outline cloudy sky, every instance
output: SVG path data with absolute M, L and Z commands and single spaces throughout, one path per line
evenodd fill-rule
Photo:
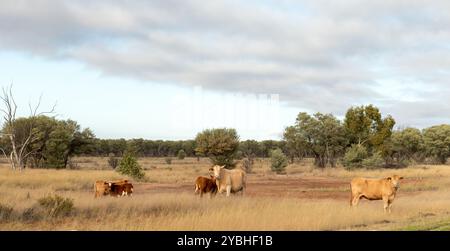
M 43 93 L 43 109 L 57 102 L 56 110 L 59 118 L 77 120 L 83 127 L 90 127 L 98 137 L 112 138 L 186 139 L 194 137 L 200 129 L 212 127 L 235 127 L 243 139 L 278 139 L 285 126 L 292 124 L 299 111 L 331 113 L 341 117 L 350 106 L 372 103 L 380 108 L 384 114 L 392 114 L 400 127 L 413 126 L 421 128 L 436 124 L 450 123 L 450 1 L 410 1 L 326 1 L 322 0 L 306 1 L 261 0 L 223 1 L 162 0 L 158 1 L 98 1 L 0 0 L 0 85 L 6 86 L 12 83 L 21 114 L 26 115 L 28 102 L 34 103 Z

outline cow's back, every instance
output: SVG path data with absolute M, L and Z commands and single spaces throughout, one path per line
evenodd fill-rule
M 383 179 L 376 179 L 360 178 L 356 178 L 352 180 L 351 185 L 352 193 L 355 194 L 360 194 L 370 200 L 377 200 L 382 199 L 383 195 L 390 194 L 391 192 L 387 183 L 387 180 Z

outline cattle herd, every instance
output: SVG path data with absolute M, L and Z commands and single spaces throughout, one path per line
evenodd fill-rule
M 95 198 L 103 196 L 112 196 L 116 197 L 127 196 L 132 196 L 133 191 L 133 187 L 132 183 L 127 180 L 118 180 L 116 181 L 95 181 L 94 186 Z
M 208 177 L 199 176 L 195 181 L 195 193 L 201 197 L 205 194 L 209 194 L 210 198 L 218 194 L 226 193 L 227 198 L 231 193 L 243 195 L 246 188 L 246 173 L 240 169 L 235 169 L 231 170 L 227 169 L 223 166 L 216 165 L 209 169 L 212 174 Z M 381 179 L 356 178 L 351 181 L 350 186 L 351 193 L 350 206 L 354 207 L 358 205 L 360 199 L 375 200 L 382 200 L 384 203 L 384 211 L 390 213 L 392 204 L 399 187 L 399 181 L 404 178 L 397 175 L 395 175 Z M 133 190 L 133 184 L 127 180 L 117 180 L 115 181 L 96 181 L 94 185 L 95 198 L 105 196 L 112 196 L 117 197 L 128 196 L 132 196 Z

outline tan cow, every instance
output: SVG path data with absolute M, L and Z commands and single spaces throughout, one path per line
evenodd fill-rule
M 219 194 L 220 194 L 226 191 L 226 196 L 229 197 L 230 193 L 234 193 L 241 192 L 241 195 L 243 195 L 246 188 L 246 174 L 243 170 L 239 169 L 235 169 L 231 170 L 225 169 L 225 166 L 219 166 L 217 165 L 209 169 L 213 174 L 216 179 L 216 183 Z
M 399 180 L 404 178 L 397 175 L 395 175 L 382 179 L 374 179 L 360 178 L 356 178 L 351 181 L 351 195 L 350 206 L 357 206 L 361 197 L 370 200 L 383 200 L 384 204 L 384 211 L 391 213 L 391 206 L 396 195 L 396 193 L 399 187 Z
M 200 194 L 200 198 L 201 197 L 206 193 L 209 193 L 210 197 L 210 198 L 217 193 L 216 177 L 215 179 L 215 177 L 211 175 L 211 178 L 203 177 L 201 176 L 197 177 L 195 184 L 195 194 Z
M 96 181 L 94 184 L 94 191 L 95 195 L 94 196 L 95 198 L 108 195 L 109 194 L 111 190 L 110 189 L 110 183 L 109 183 L 105 181 Z

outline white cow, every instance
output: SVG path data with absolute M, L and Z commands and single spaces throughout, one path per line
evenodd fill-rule
M 213 174 L 216 179 L 217 188 L 219 193 L 222 193 L 226 191 L 226 196 L 229 197 L 230 193 L 234 193 L 241 192 L 243 196 L 246 186 L 246 174 L 243 170 L 237 169 L 229 170 L 222 166 L 217 165 L 209 169 L 215 174 Z

